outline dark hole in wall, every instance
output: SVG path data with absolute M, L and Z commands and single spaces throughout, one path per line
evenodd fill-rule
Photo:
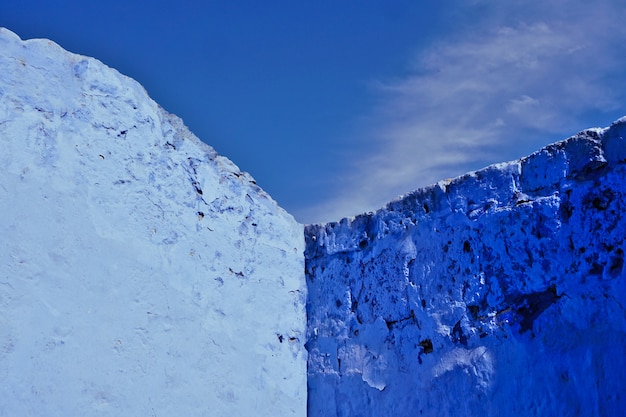
M 474 320 L 478 319 L 479 314 L 480 310 L 480 307 L 476 305 L 468 305 L 467 308 L 471 315 Z
M 431 340 L 430 339 L 426 339 L 420 342 L 419 341 L 419 346 L 421 346 L 424 354 L 428 354 L 433 352 L 433 345 Z
M 520 333 L 532 330 L 534 321 L 547 309 L 552 305 L 556 303 L 561 296 L 557 295 L 556 285 L 552 285 L 544 291 L 534 292 L 526 294 L 516 294 L 505 297 L 507 304 L 511 305 L 511 309 L 519 316 Z
M 623 269 L 624 261 L 624 251 L 620 248 L 615 251 L 615 256 L 611 256 L 610 262 L 608 266 L 608 274 L 610 278 L 616 278 L 621 275 Z
M 461 321 L 458 321 L 453 328 L 451 335 L 452 337 L 453 342 L 463 344 L 461 345 L 467 346 L 467 337 L 464 333 L 461 326 Z

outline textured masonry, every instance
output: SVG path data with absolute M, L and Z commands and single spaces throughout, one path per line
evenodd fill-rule
M 306 227 L 306 271 L 308 287 L 309 416 L 432 416 L 505 415 L 618 416 L 626 406 L 626 356 L 626 271 L 624 267 L 626 228 L 626 119 L 621 119 L 608 129 L 591 129 L 515 162 L 496 165 L 408 194 L 379 211 L 336 223 Z

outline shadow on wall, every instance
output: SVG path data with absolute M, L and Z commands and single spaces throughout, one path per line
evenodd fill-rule
M 327 224 L 306 227 L 306 271 L 308 287 L 309 416 L 371 416 L 560 415 L 618 415 L 626 405 L 626 375 L 621 371 L 626 362 L 620 350 L 626 343 L 626 286 L 624 274 L 624 254 L 626 183 L 626 117 L 606 129 L 592 129 L 547 147 L 519 161 L 499 164 L 409 194 L 377 212 Z

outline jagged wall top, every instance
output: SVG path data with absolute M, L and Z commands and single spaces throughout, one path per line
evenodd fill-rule
M 308 225 L 306 229 L 307 241 L 306 258 L 311 259 L 317 256 L 358 250 L 387 235 L 401 233 L 410 225 L 415 225 L 421 218 L 434 215 L 443 216 L 455 212 L 462 212 L 471 220 L 485 211 L 502 209 L 524 203 L 538 197 L 558 192 L 560 183 L 571 181 L 583 181 L 608 164 L 626 161 L 626 116 L 615 121 L 609 128 L 594 128 L 585 130 L 567 139 L 555 143 L 519 160 L 491 165 L 485 168 L 408 193 L 389 203 L 378 211 L 319 225 Z

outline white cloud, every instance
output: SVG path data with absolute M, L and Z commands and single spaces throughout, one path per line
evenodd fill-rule
M 527 95 L 523 95 L 517 99 L 511 99 L 506 107 L 507 113 L 516 115 L 523 114 L 530 110 L 537 108 L 539 105 L 539 101 Z
M 626 67 L 626 29 L 623 24 L 626 14 L 620 0 L 590 3 L 575 1 L 557 1 L 535 6 L 533 2 L 496 2 L 484 1 L 474 2 L 484 10 L 470 28 L 447 34 L 429 49 L 418 52 L 410 76 L 393 80 L 379 80 L 372 83 L 373 90 L 381 96 L 381 104 L 374 110 L 362 132 L 367 138 L 367 147 L 345 175 L 344 186 L 335 199 L 311 208 L 303 217 L 324 221 L 375 209 L 397 195 L 486 164 L 521 156 L 538 147 L 590 126 L 582 125 L 588 112 L 609 112 L 619 109 L 626 94 L 626 86 L 621 85 L 621 70 Z

